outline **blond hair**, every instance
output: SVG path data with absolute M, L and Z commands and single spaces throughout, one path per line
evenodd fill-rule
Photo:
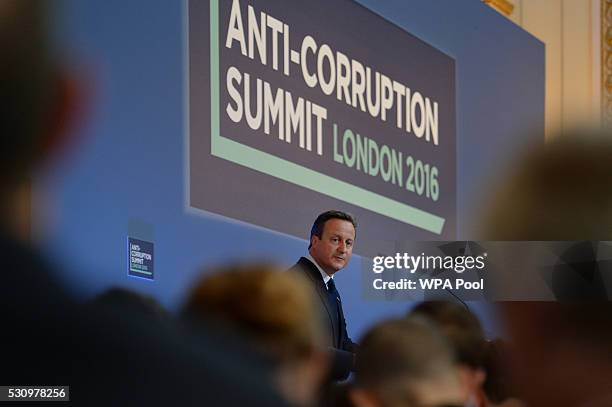
M 185 312 L 193 317 L 212 318 L 229 326 L 251 341 L 258 349 L 282 362 L 287 362 L 308 357 L 323 344 L 323 334 L 312 288 L 298 275 L 281 271 L 275 267 L 263 264 L 256 264 L 222 268 L 206 275 L 195 287 L 185 307 Z

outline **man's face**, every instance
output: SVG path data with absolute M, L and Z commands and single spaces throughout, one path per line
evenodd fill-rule
M 355 237 L 355 230 L 351 222 L 339 219 L 331 219 L 325 222 L 323 229 L 322 237 L 314 236 L 312 237 L 310 253 L 313 258 L 328 275 L 331 275 L 343 268 L 347 265 L 351 257 L 353 245 Z

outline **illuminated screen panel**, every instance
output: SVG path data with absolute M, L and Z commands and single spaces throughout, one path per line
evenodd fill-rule
M 389 240 L 406 238 L 455 239 L 456 229 L 455 63 L 453 59 L 352 1 L 341 0 L 300 2 L 270 1 L 260 3 L 237 0 L 193 1 L 189 2 L 189 178 L 189 206 L 303 238 L 317 213 L 333 208 L 352 212 L 367 229 L 367 236 L 360 236 L 360 241 Z

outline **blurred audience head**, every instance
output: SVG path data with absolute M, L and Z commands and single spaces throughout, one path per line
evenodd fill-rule
M 18 235 L 29 233 L 23 230 L 29 222 L 29 212 L 22 210 L 28 201 L 27 181 L 33 170 L 63 142 L 75 111 L 77 95 L 75 83 L 64 72 L 54 58 L 48 27 L 50 3 L 42 0 L 0 0 L 0 53 L 2 60 L 0 68 L 0 220 L 4 227 Z
M 225 268 L 206 274 L 197 284 L 188 299 L 183 311 L 186 316 L 192 320 L 200 318 L 218 322 L 219 326 L 238 334 L 247 340 L 261 354 L 273 362 L 276 382 L 281 392 L 290 401 L 298 405 L 315 405 L 328 368 L 324 345 L 324 337 L 312 287 L 295 274 L 283 272 L 273 266 L 262 264 L 252 264 Z
M 32 164 L 43 145 L 43 140 L 57 94 L 56 74 L 47 37 L 46 2 L 40 1 L 0 0 L 0 50 L 3 62 L 0 66 L 0 87 L 1 93 L 0 126 L 2 159 L 0 175 L 2 179 L 2 185 L 14 181 L 13 177 L 23 177 Z
M 92 306 L 106 310 L 113 311 L 119 311 L 123 310 L 140 315 L 161 320 L 170 320 L 170 315 L 167 311 L 155 298 L 127 289 L 120 287 L 113 287 L 96 296 L 91 303 Z
M 426 318 L 434 323 L 448 341 L 452 349 L 462 379 L 462 383 L 465 387 L 466 398 L 471 399 L 480 398 L 482 387 L 486 375 L 483 367 L 485 347 L 485 338 L 483 330 L 478 318 L 463 305 L 458 303 L 447 301 L 432 301 L 430 302 L 422 302 L 411 310 L 410 315 L 416 315 Z
M 528 152 L 513 168 L 508 175 L 491 194 L 493 198 L 483 224 L 482 230 L 483 238 L 487 240 L 608 240 L 612 235 L 612 163 L 612 138 L 610 134 L 591 133 L 587 131 L 578 131 L 554 139 L 541 147 Z
M 357 355 L 354 387 L 349 391 L 349 397 L 355 407 L 385 407 L 404 406 L 409 407 L 462 406 L 465 399 L 461 388 L 457 371 L 453 363 L 453 354 L 448 344 L 433 324 L 422 318 L 414 317 L 391 320 L 380 323 L 367 332 L 362 341 Z
M 609 357 L 612 351 L 612 308 L 600 286 L 596 250 L 591 242 L 576 245 L 584 267 L 575 270 L 581 281 L 588 283 L 588 289 L 584 290 L 584 284 L 568 284 L 565 279 L 552 287 L 561 302 L 519 302 L 502 304 L 503 317 L 514 349 L 512 360 L 515 366 L 515 380 L 528 405 L 549 406 L 595 406 L 612 404 L 612 387 L 609 379 L 612 375 L 612 364 Z M 608 240 L 612 233 L 612 136 L 607 132 L 575 131 L 555 138 L 543 146 L 531 151 L 515 165 L 514 169 L 500 185 L 483 224 L 483 237 L 489 240 L 548 240 L 555 241 Z M 591 251 L 590 257 L 583 255 Z

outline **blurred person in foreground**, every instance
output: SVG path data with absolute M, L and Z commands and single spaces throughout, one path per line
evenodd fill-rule
M 464 396 L 460 383 L 458 373 L 454 365 L 453 353 L 448 344 L 433 324 L 419 316 L 381 322 L 368 331 L 361 342 L 356 362 L 355 380 L 353 385 L 349 387 L 347 397 L 352 407 L 424 407 L 463 406 Z
M 481 407 L 485 406 L 485 400 L 482 388 L 486 375 L 484 368 L 485 345 L 486 343 L 483 329 L 477 317 L 462 304 L 448 301 L 431 301 L 420 303 L 410 311 L 409 316 L 418 316 L 426 318 L 434 323 L 449 343 L 454 353 L 456 364 L 461 377 L 464 390 L 464 398 L 467 406 Z
M 265 358 L 272 364 L 274 372 L 274 380 L 280 392 L 292 403 L 299 406 L 319 406 L 322 387 L 327 371 L 327 357 L 324 351 L 324 338 L 320 319 L 317 313 L 315 295 L 310 286 L 297 275 L 279 271 L 276 267 L 260 264 L 226 267 L 204 276 L 194 288 L 183 310 L 183 314 L 192 321 L 215 319 L 219 327 L 227 329 L 244 338 Z
M 206 348 L 207 340 L 199 340 L 198 346 L 179 330 L 153 323 L 124 310 L 119 314 L 79 307 L 55 280 L 53 269 L 41 255 L 20 238 L 15 217 L 19 195 L 31 174 L 62 145 L 77 108 L 77 87 L 52 54 L 46 9 L 52 3 L 40 0 L 0 0 L 0 132 L 0 269 L 3 279 L 0 289 L 0 318 L 2 324 L 0 384 L 19 386 L 69 386 L 72 405 L 100 406 L 117 405 L 283 405 L 260 376 L 261 369 L 243 366 L 226 348 Z M 241 393 L 230 391 L 238 387 L 242 389 Z
M 483 391 L 486 398 L 484 403 L 488 407 L 525 407 L 525 403 L 517 398 L 517 394 L 510 375 L 508 345 L 500 339 L 487 342 L 486 347 L 484 361 L 484 367 L 486 374 L 486 378 L 483 384 Z
M 597 242 L 582 242 L 577 245 L 580 253 L 579 260 L 569 269 L 565 266 L 560 280 L 552 284 L 551 291 L 559 302 L 525 302 L 503 303 L 502 312 L 515 351 L 511 358 L 516 381 L 527 405 L 565 407 L 599 407 L 612 406 L 612 305 L 602 289 L 600 267 L 606 267 L 606 262 L 597 262 Z M 526 154 L 496 191 L 483 226 L 483 238 L 490 240 L 610 240 L 612 234 L 612 135 L 608 132 L 600 134 L 587 131 L 576 131 L 556 138 L 551 142 Z
M 140 315 L 145 318 L 153 319 L 161 322 L 173 320 L 171 314 L 153 297 L 143 294 L 121 287 L 113 287 L 97 295 L 88 305 L 94 308 L 103 309 L 109 312 L 113 312 L 120 315 L 123 311 L 128 310 L 132 313 Z
M 319 308 L 324 321 L 325 332 L 327 333 L 327 342 L 332 354 L 332 367 L 330 373 L 330 380 L 343 380 L 347 378 L 354 367 L 354 360 L 358 345 L 352 341 L 348 334 L 340 294 L 334 281 L 334 275 L 348 265 L 351 257 L 356 235 L 357 222 L 353 216 L 347 213 L 335 210 L 331 210 L 320 214 L 315 220 L 311 229 L 307 256 L 300 258 L 290 271 L 304 277 L 315 289 L 319 299 Z

